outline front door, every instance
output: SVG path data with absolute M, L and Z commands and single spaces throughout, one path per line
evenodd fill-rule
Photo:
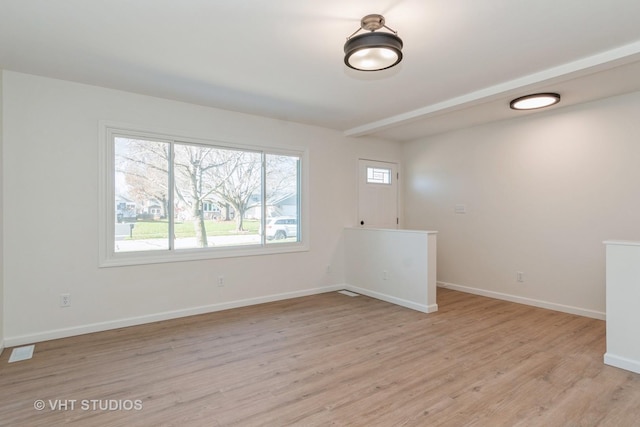
M 359 163 L 358 210 L 358 223 L 361 227 L 378 228 L 398 228 L 398 187 L 397 183 L 398 179 L 397 164 L 393 163 L 360 159 Z

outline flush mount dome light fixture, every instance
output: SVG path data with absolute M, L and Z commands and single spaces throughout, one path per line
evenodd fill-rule
M 348 37 L 344 47 L 344 63 L 350 68 L 362 71 L 377 71 L 386 69 L 394 66 L 402 60 L 402 51 L 403 43 L 395 31 L 385 25 L 385 18 L 381 15 L 375 14 L 371 14 L 362 18 L 361 23 L 361 27 Z M 375 31 L 384 28 L 385 28 L 393 33 Z M 364 34 L 356 35 L 361 30 L 365 30 L 370 32 Z
M 516 110 L 528 110 L 544 108 L 558 103 L 560 100 L 560 95 L 556 93 L 540 93 L 520 97 L 515 99 L 510 102 L 510 108 Z

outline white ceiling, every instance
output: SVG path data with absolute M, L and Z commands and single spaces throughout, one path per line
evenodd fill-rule
M 453 129 L 523 115 L 507 108 L 509 99 L 538 90 L 558 91 L 564 99 L 556 108 L 640 89 L 640 0 L 337 0 L 0 0 L 0 68 L 74 81 L 341 130 L 351 136 L 370 135 L 401 141 Z M 344 67 L 342 50 L 346 37 L 358 29 L 361 16 L 379 12 L 404 41 L 404 60 L 398 67 L 379 72 L 359 72 Z

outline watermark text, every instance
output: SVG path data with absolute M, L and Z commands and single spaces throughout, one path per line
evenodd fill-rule
M 87 411 L 139 411 L 143 409 L 143 400 L 118 399 L 53 399 L 43 400 L 39 399 L 34 401 L 34 409 L 41 411 L 45 410 L 54 411 L 72 411 L 76 410 Z

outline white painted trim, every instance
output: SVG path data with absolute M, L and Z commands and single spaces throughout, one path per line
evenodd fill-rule
M 4 340 L 0 340 L 0 356 L 5 348 L 5 345 Z
M 604 363 L 608 365 L 626 370 L 637 373 L 640 373 L 640 361 L 630 359 L 619 356 L 614 355 L 607 352 L 604 356 Z
M 606 313 L 588 309 L 560 304 L 513 295 L 460 285 L 438 281 L 436 286 L 440 287 L 492 298 L 502 300 L 528 305 L 571 314 L 602 320 L 606 320 Z
M 410 301 L 388 295 L 381 293 L 350 285 L 346 285 L 345 289 L 354 292 L 364 295 L 387 302 L 405 307 L 425 313 L 437 312 L 438 308 L 437 304 L 428 305 L 420 304 Z
M 100 258 L 99 268 L 104 268 L 163 263 L 193 261 L 222 258 L 269 255 L 302 252 L 308 252 L 310 248 L 307 241 L 306 243 L 280 243 L 269 245 L 256 245 L 183 249 L 176 251 L 150 251 L 113 253 L 109 256 L 104 258 Z M 108 243 L 106 237 L 104 241 Z M 306 227 L 303 223 L 302 228 Z
M 423 234 L 437 234 L 439 231 L 420 230 L 408 229 L 377 228 L 363 227 L 345 227 L 345 229 L 353 230 L 366 231 L 370 231 L 374 232 L 379 231 L 392 231 L 398 233 Z
M 90 324 L 75 327 L 51 330 L 34 334 L 10 337 L 6 337 L 4 343 L 9 347 L 13 347 L 28 344 L 80 335 L 161 321 L 226 310 L 236 308 L 283 300 L 313 295 L 345 289 L 345 285 L 332 285 L 299 291 L 276 294 L 197 307 L 117 320 Z
M 609 240 L 602 242 L 606 245 L 611 245 L 630 246 L 640 246 L 640 242 L 636 241 L 618 240 Z

